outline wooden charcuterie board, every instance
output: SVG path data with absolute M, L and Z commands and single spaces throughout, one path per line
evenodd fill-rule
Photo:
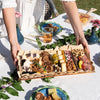
M 94 17 L 89 14 L 91 13 L 97 10 L 98 9 L 92 8 L 86 13 L 83 13 L 79 12 L 79 17 L 83 27 L 84 26 L 85 26 L 90 23 L 90 21 L 94 19 Z M 69 19 L 65 19 L 65 22 L 70 23 Z
M 17 71 L 19 78 L 19 80 L 26 80 L 38 78 L 55 77 L 55 76 L 72 75 L 77 74 L 90 73 L 95 72 L 95 68 L 94 68 L 93 64 L 90 59 L 89 56 L 86 55 L 85 50 L 84 50 L 82 45 L 65 45 L 67 46 L 57 47 L 53 50 L 54 49 L 39 50 L 37 51 L 33 49 L 34 50 L 26 51 L 20 50 L 17 56 L 18 60 L 18 64 Z

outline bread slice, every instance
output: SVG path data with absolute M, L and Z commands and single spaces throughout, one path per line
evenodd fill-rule
M 61 100 L 61 98 L 55 93 L 53 93 L 52 96 L 53 100 Z

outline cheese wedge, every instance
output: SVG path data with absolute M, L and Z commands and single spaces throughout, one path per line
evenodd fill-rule
M 61 68 L 62 72 L 66 72 L 67 71 L 66 67 L 66 63 L 62 63 L 61 66 Z

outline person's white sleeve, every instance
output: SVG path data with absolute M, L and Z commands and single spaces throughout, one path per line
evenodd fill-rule
M 5 8 L 10 8 L 14 7 L 15 9 L 16 5 L 17 7 L 16 0 L 2 0 L 2 6 L 3 10 Z
M 62 1 L 77 1 L 75 0 L 59 0 Z

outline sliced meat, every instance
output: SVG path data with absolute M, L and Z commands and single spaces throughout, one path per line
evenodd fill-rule
M 91 64 L 87 63 L 83 63 L 82 65 L 82 69 L 86 71 L 87 70 L 91 70 L 92 71 L 93 70 L 93 66 Z
M 54 100 L 49 96 L 48 96 L 48 100 Z
M 45 96 L 43 100 L 47 100 L 49 99 Z
M 36 100 L 43 100 L 44 96 L 44 94 L 40 92 L 37 92 L 35 96 Z
M 46 95 L 43 100 L 53 100 L 50 96 L 46 97 Z
M 38 69 L 38 72 L 42 73 L 44 70 L 45 69 L 42 68 Z
M 78 65 L 78 61 L 79 61 L 77 57 L 75 56 L 73 56 L 73 58 L 77 71 L 79 69 Z
M 52 72 L 53 70 L 53 66 L 46 66 L 47 73 L 48 72 Z
M 31 68 L 33 72 L 38 72 L 38 67 L 36 66 L 32 66 Z
M 47 55 L 47 56 L 51 55 L 46 51 L 44 51 L 39 55 L 42 57 Z
M 82 62 L 83 60 L 82 69 L 85 70 L 93 70 L 93 66 L 91 62 L 87 57 L 86 55 L 85 55 L 81 57 Z
M 47 55 L 43 57 L 42 60 L 44 62 L 48 62 L 49 60 L 49 55 L 48 57 Z

